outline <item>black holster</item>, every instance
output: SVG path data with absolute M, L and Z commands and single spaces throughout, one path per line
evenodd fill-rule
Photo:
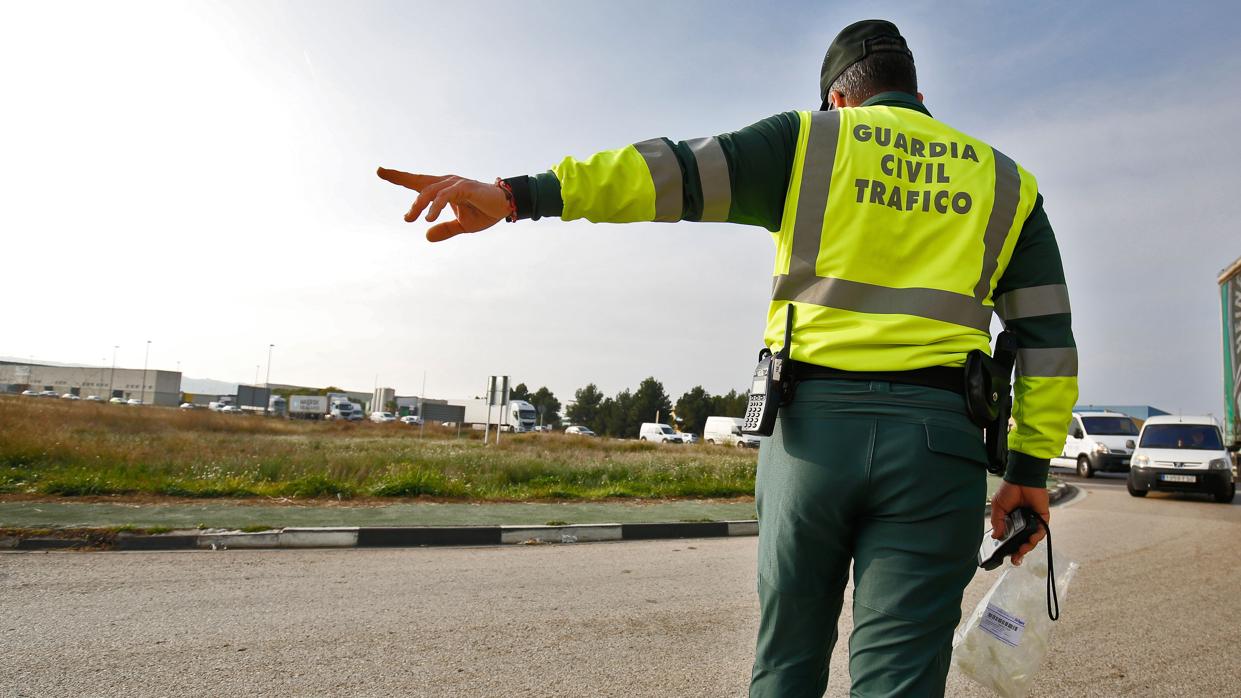
M 991 357 L 981 350 L 973 350 L 968 354 L 964 368 L 965 393 L 968 415 L 975 425 L 984 430 L 989 472 L 1001 476 L 1006 469 L 1008 458 L 1007 436 L 1012 407 L 1011 382 L 1016 356 L 1016 341 L 1010 332 L 1004 330 L 997 338 L 994 352 Z

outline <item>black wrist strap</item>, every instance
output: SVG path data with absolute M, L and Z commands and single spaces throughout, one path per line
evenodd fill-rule
M 1052 541 L 1050 527 L 1040 514 L 1034 512 L 1035 517 L 1043 527 L 1046 533 L 1047 549 L 1047 609 L 1049 618 L 1053 621 L 1059 620 L 1059 607 L 1053 560 Z

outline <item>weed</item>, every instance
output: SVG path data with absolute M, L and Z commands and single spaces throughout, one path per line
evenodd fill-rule
M 279 489 L 280 494 L 297 497 L 352 497 L 356 492 L 356 488 L 352 485 L 332 478 L 326 475 L 317 473 L 305 475 L 283 484 Z

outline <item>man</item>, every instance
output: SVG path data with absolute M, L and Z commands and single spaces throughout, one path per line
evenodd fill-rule
M 800 381 L 760 452 L 756 492 L 760 523 L 758 572 L 761 619 L 750 692 L 752 696 L 822 696 L 850 562 L 855 582 L 850 672 L 855 696 L 942 696 L 964 586 L 972 579 L 983 521 L 986 454 L 979 430 L 966 415 L 961 366 L 971 349 L 989 350 L 991 312 L 997 312 L 1019 341 L 1014 417 L 1006 479 L 992 499 L 997 538 L 1007 512 L 1027 505 L 1049 519 L 1045 482 L 1049 458 L 1060 453 L 1076 396 L 1076 354 L 1059 252 L 1033 176 L 997 150 L 932 118 L 918 91 L 913 57 L 895 25 L 870 19 L 846 27 L 829 46 L 820 74 L 821 111 L 780 113 L 734 133 L 676 143 L 656 138 L 582 160 L 567 158 L 549 172 L 487 184 L 454 176 L 436 177 L 379 169 L 379 177 L 420 192 L 404 220 L 412 222 L 425 210 L 431 222 L 449 205 L 458 219 L 439 223 L 426 233 L 431 242 L 485 229 L 499 221 L 548 216 L 604 222 L 657 221 L 723 221 L 763 226 L 775 234 L 775 269 L 765 344 L 774 350 L 783 344 L 787 307 L 796 306 L 791 352 Z M 1041 531 L 1011 559 L 1017 565 L 1043 536 Z

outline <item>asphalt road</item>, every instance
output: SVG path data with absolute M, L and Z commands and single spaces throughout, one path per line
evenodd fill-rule
M 755 538 L 445 549 L 143 553 L 0 553 L 0 696 L 381 696 L 744 696 L 757 616 L 754 587 Z M 1083 564 L 1068 594 L 1036 695 L 1109 696 L 1215 696 L 1241 693 L 1238 640 L 1241 623 L 1241 498 L 1231 506 L 1164 494 L 1130 499 L 1118 478 L 1068 478 L 1086 494 L 1053 511 L 1054 544 Z M 832 659 L 831 696 L 847 695 L 846 649 L 843 640 Z M 962 605 L 968 612 L 996 577 L 976 576 Z M 949 695 L 981 696 L 987 694 L 956 674 L 950 677 Z M 851 622 L 846 604 L 841 637 Z

